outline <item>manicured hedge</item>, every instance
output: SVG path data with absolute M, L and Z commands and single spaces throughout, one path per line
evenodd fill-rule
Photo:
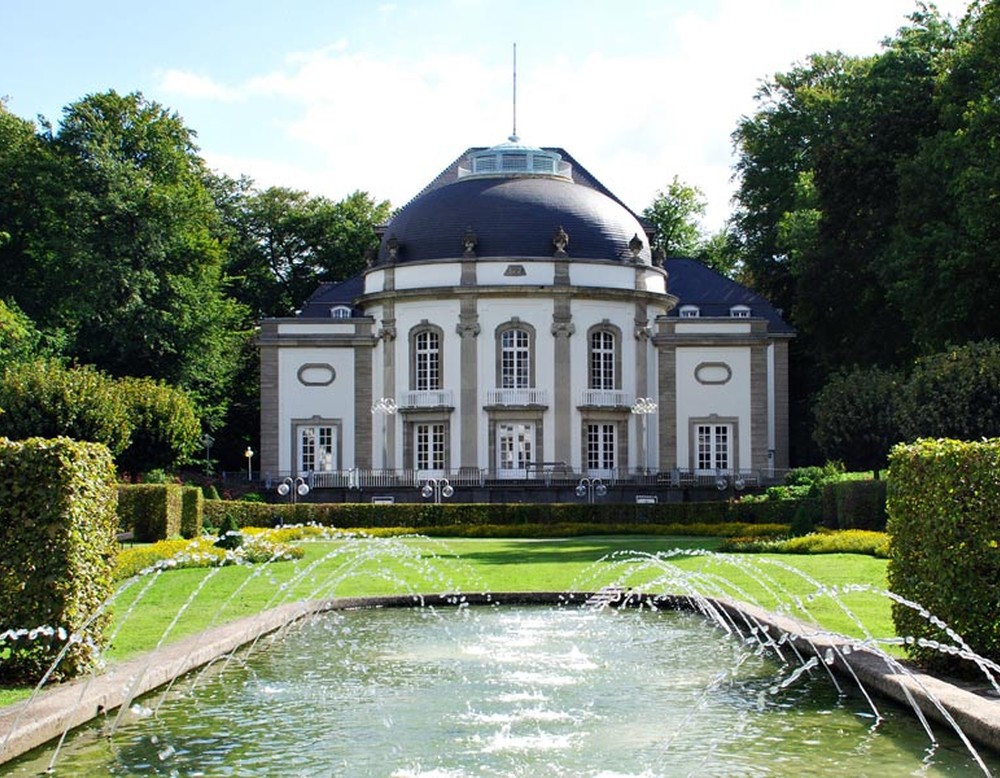
M 175 484 L 127 484 L 118 486 L 119 524 L 123 531 L 133 531 L 135 542 L 154 542 L 180 536 L 182 532 L 182 486 Z
M 188 539 L 195 538 L 201 535 L 203 522 L 203 510 L 204 498 L 200 486 L 182 487 L 181 497 L 182 501 L 181 510 L 181 536 Z
M 113 594 L 112 573 L 117 547 L 115 536 L 117 526 L 115 472 L 112 456 L 105 445 L 79 442 L 65 438 L 10 441 L 0 437 L 0 570 L 0 632 L 5 636 L 0 645 L 0 680 L 7 682 L 38 682 L 70 639 L 70 645 L 52 677 L 69 677 L 87 671 L 104 644 L 109 614 L 101 609 Z
M 890 456 L 890 477 L 888 487 L 888 530 L 892 538 L 888 577 L 890 590 L 923 606 L 933 616 L 946 622 L 978 653 L 1000 662 L 1000 489 L 1000 438 L 986 441 L 921 440 L 894 448 Z M 892 612 L 898 635 L 952 643 L 945 633 L 919 612 L 895 603 Z M 914 656 L 933 665 L 950 666 L 955 658 L 942 655 L 933 646 L 912 646 Z
M 300 524 L 313 523 L 338 527 L 392 527 L 399 526 L 419 528 L 447 525 L 598 524 L 700 524 L 745 523 L 786 524 L 790 522 L 795 510 L 795 501 L 776 501 L 744 504 L 731 502 L 663 503 L 651 505 L 581 504 L 547 504 L 399 503 L 392 505 L 376 505 L 365 503 L 326 503 L 268 504 L 234 501 L 207 501 L 204 505 L 205 522 L 218 527 L 226 515 L 232 515 L 241 526 L 269 527 L 279 524 Z
M 825 526 L 837 529 L 860 529 L 876 531 L 884 531 L 886 527 L 886 484 L 884 480 L 841 480 L 826 482 L 821 486 Z

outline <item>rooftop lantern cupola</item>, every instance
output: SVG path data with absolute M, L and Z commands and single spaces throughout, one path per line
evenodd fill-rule
M 545 176 L 572 180 L 572 166 L 563 160 L 559 153 L 523 144 L 516 134 L 512 134 L 507 141 L 484 150 L 475 151 L 469 154 L 468 159 L 469 167 L 459 167 L 458 178 L 475 177 Z

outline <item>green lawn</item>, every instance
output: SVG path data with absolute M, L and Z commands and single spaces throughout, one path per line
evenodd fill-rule
M 713 550 L 719 541 L 713 538 L 641 537 L 630 536 L 535 540 L 402 538 L 304 542 L 306 553 L 302 560 L 259 566 L 172 570 L 159 574 L 152 583 L 140 579 L 122 594 L 115 606 L 115 637 L 108 656 L 118 660 L 152 648 L 160 639 L 172 640 L 263 609 L 297 599 L 409 593 L 551 591 L 589 591 L 611 583 L 644 587 L 653 592 L 701 594 L 733 597 L 809 620 L 814 619 L 830 629 L 861 637 L 864 631 L 838 605 L 845 602 L 875 636 L 893 635 L 889 604 L 885 597 L 853 594 L 832 598 L 824 594 L 832 587 L 858 583 L 884 590 L 886 561 L 859 555 L 673 555 L 674 550 Z M 185 613 L 171 625 L 181 606 Z
M 862 638 L 867 630 L 878 638 L 894 635 L 887 598 L 868 594 L 827 595 L 832 588 L 855 583 L 885 589 L 886 561 L 855 554 L 803 555 L 750 554 L 732 555 L 697 554 L 698 550 L 714 550 L 720 541 L 714 538 L 604 536 L 545 540 L 396 538 L 304 542 L 304 559 L 265 565 L 170 570 L 126 582 L 115 602 L 109 660 L 124 659 L 201 630 L 293 600 L 329 597 L 411 593 L 551 591 L 590 591 L 609 584 L 643 587 L 647 592 L 694 593 L 740 599 L 805 620 L 814 620 L 831 630 Z M 0 690 L 0 706 L 24 697 L 23 690 Z

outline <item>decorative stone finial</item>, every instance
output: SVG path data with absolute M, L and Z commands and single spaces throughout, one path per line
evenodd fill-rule
M 665 264 L 664 263 L 666 256 L 664 249 L 661 247 L 657 247 L 653 253 L 654 264 L 661 267 Z
M 476 234 L 470 225 L 466 230 L 463 238 L 464 256 L 468 258 L 473 258 L 476 256 L 475 251 L 478 241 Z
M 561 225 L 560 225 L 554 235 L 553 240 L 553 245 L 555 246 L 556 250 L 553 256 L 558 257 L 563 257 L 567 256 L 566 248 L 569 243 L 569 236 L 565 231 Z
M 632 261 L 637 261 L 644 245 L 643 241 L 638 237 L 637 232 L 629 242 L 628 246 L 632 256 Z
M 386 244 L 389 256 L 389 261 L 394 262 L 396 261 L 399 247 L 399 243 L 394 233 L 390 235 L 390 236 Z

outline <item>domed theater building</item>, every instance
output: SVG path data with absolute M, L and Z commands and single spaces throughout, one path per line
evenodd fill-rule
M 296 317 L 266 320 L 261 323 L 261 471 L 267 480 L 302 477 L 329 499 L 421 499 L 417 486 L 446 477 L 461 501 L 570 500 L 583 479 L 601 479 L 611 500 L 677 499 L 690 486 L 737 490 L 782 476 L 788 464 L 787 345 L 794 332 L 767 301 L 695 260 L 657 257 L 650 249 L 652 233 L 627 207 L 562 149 L 530 147 L 513 138 L 499 146 L 469 149 L 420 192 L 383 228 L 378 253 L 359 277 L 318 288 Z

